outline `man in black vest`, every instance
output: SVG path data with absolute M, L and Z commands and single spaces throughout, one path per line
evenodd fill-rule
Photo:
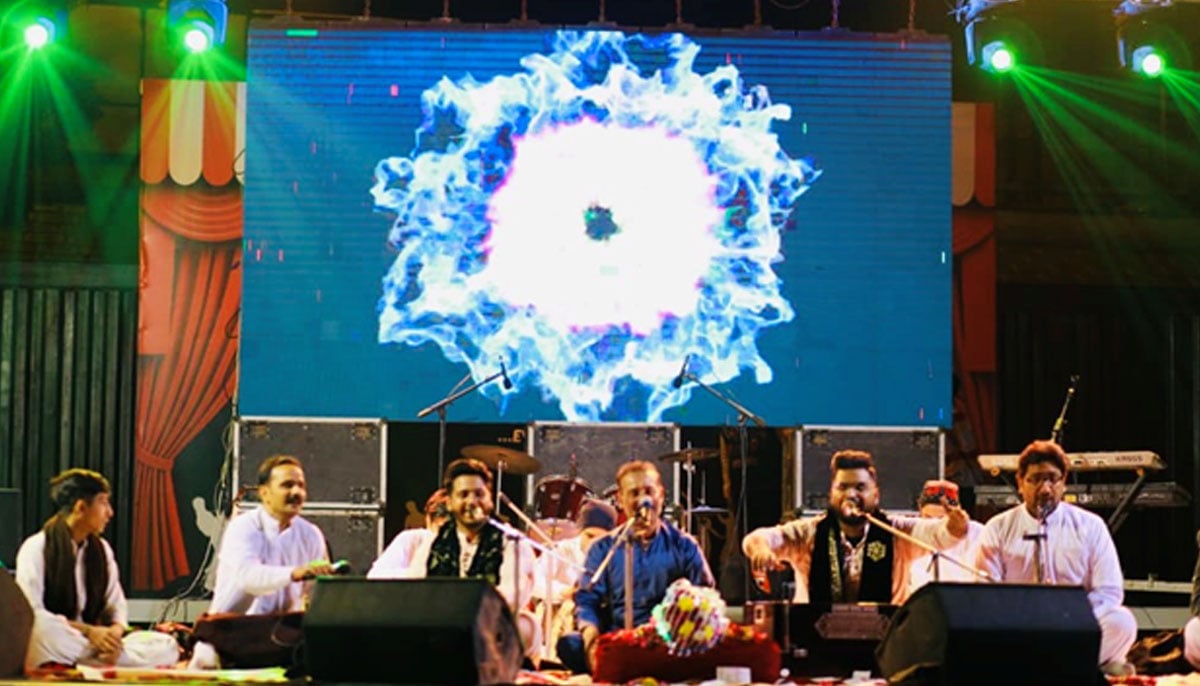
M 888 522 L 895 528 L 940 549 L 951 547 L 967 533 L 969 520 L 965 512 L 955 504 L 946 502 L 946 517 L 937 519 L 886 515 L 879 508 L 880 497 L 873 457 L 866 451 L 844 450 L 833 454 L 830 465 L 832 478 L 827 512 L 817 516 L 801 518 L 781 525 L 756 529 L 743 539 L 743 549 L 757 579 L 786 562 L 792 567 L 795 577 L 794 603 L 839 603 L 870 602 L 902 604 L 907 597 L 911 562 L 924 553 L 922 549 L 869 523 L 864 512 Z

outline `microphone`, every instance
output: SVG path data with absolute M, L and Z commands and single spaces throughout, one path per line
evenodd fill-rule
M 507 374 L 505 363 L 504 363 L 503 358 L 500 362 L 500 366 L 503 384 L 503 386 L 506 390 L 512 388 L 513 384 L 508 375 Z
M 1055 507 L 1053 501 L 1047 500 L 1040 503 L 1038 509 L 1038 520 L 1044 525 L 1046 519 Z
M 341 576 L 350 574 L 352 570 L 351 564 L 346 559 L 341 559 L 331 564 L 331 566 L 334 574 Z
M 841 509 L 844 516 L 849 517 L 861 516 L 864 514 L 858 503 L 851 501 L 844 501 L 842 504 Z
M 642 520 L 648 519 L 654 504 L 653 499 L 648 496 L 640 499 L 637 504 L 636 517 L 637 519 Z
M 690 354 L 685 355 L 679 374 L 672 380 L 672 386 L 675 388 L 681 388 L 687 374 L 688 366 L 690 359 Z

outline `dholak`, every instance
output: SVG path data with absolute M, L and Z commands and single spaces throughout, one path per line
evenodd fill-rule
M 556 540 L 572 537 L 579 533 L 575 521 L 583 503 L 593 492 L 585 480 L 561 475 L 550 475 L 536 482 L 534 504 L 539 526 Z

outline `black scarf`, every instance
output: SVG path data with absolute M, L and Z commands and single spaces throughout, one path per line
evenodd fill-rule
M 879 527 L 868 527 L 863 555 L 863 565 L 858 597 L 854 599 L 846 598 L 843 571 L 845 567 L 843 548 L 840 542 L 840 529 L 837 515 L 830 510 L 816 528 L 809 575 L 809 600 L 813 603 L 868 602 L 888 603 L 892 602 L 892 582 L 894 545 L 893 536 Z M 876 511 L 874 515 L 886 521 L 886 515 Z
M 60 514 L 49 519 L 43 528 L 45 535 L 44 558 L 44 580 L 43 603 L 50 612 L 74 619 L 79 609 L 78 604 L 76 578 L 76 550 L 65 516 Z M 84 542 L 85 585 L 86 601 L 81 616 L 82 622 L 93 625 L 109 625 L 113 620 L 106 602 L 106 595 L 109 582 L 107 557 L 103 543 L 98 535 L 91 533 Z
M 499 586 L 499 572 L 503 557 L 503 546 L 504 540 L 502 532 L 492 524 L 485 524 L 479 535 L 479 544 L 466 575 L 471 578 L 483 578 L 495 586 Z M 427 563 L 427 577 L 460 577 L 459 561 L 461 554 L 456 522 L 452 519 L 441 527 L 432 545 Z

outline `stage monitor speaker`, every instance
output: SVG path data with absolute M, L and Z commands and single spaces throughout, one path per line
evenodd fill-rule
M 317 583 L 304 621 L 305 661 L 308 675 L 316 680 L 338 682 L 412 684 L 506 684 L 515 682 L 523 656 L 522 644 L 505 601 L 488 582 L 477 579 L 438 578 L 415 580 L 370 580 L 358 578 L 321 578 Z
M 880 669 L 890 683 L 919 684 L 923 686 L 1002 683 L 1029 686 L 1095 686 L 1101 679 L 1098 667 L 1100 631 L 1084 589 L 1077 587 L 1032 585 L 935 583 L 919 588 L 893 616 L 889 628 L 875 652 Z
M 0 678 L 17 677 L 23 674 L 24 662 L 31 637 L 34 614 L 24 594 L 8 571 L 0 570 Z

